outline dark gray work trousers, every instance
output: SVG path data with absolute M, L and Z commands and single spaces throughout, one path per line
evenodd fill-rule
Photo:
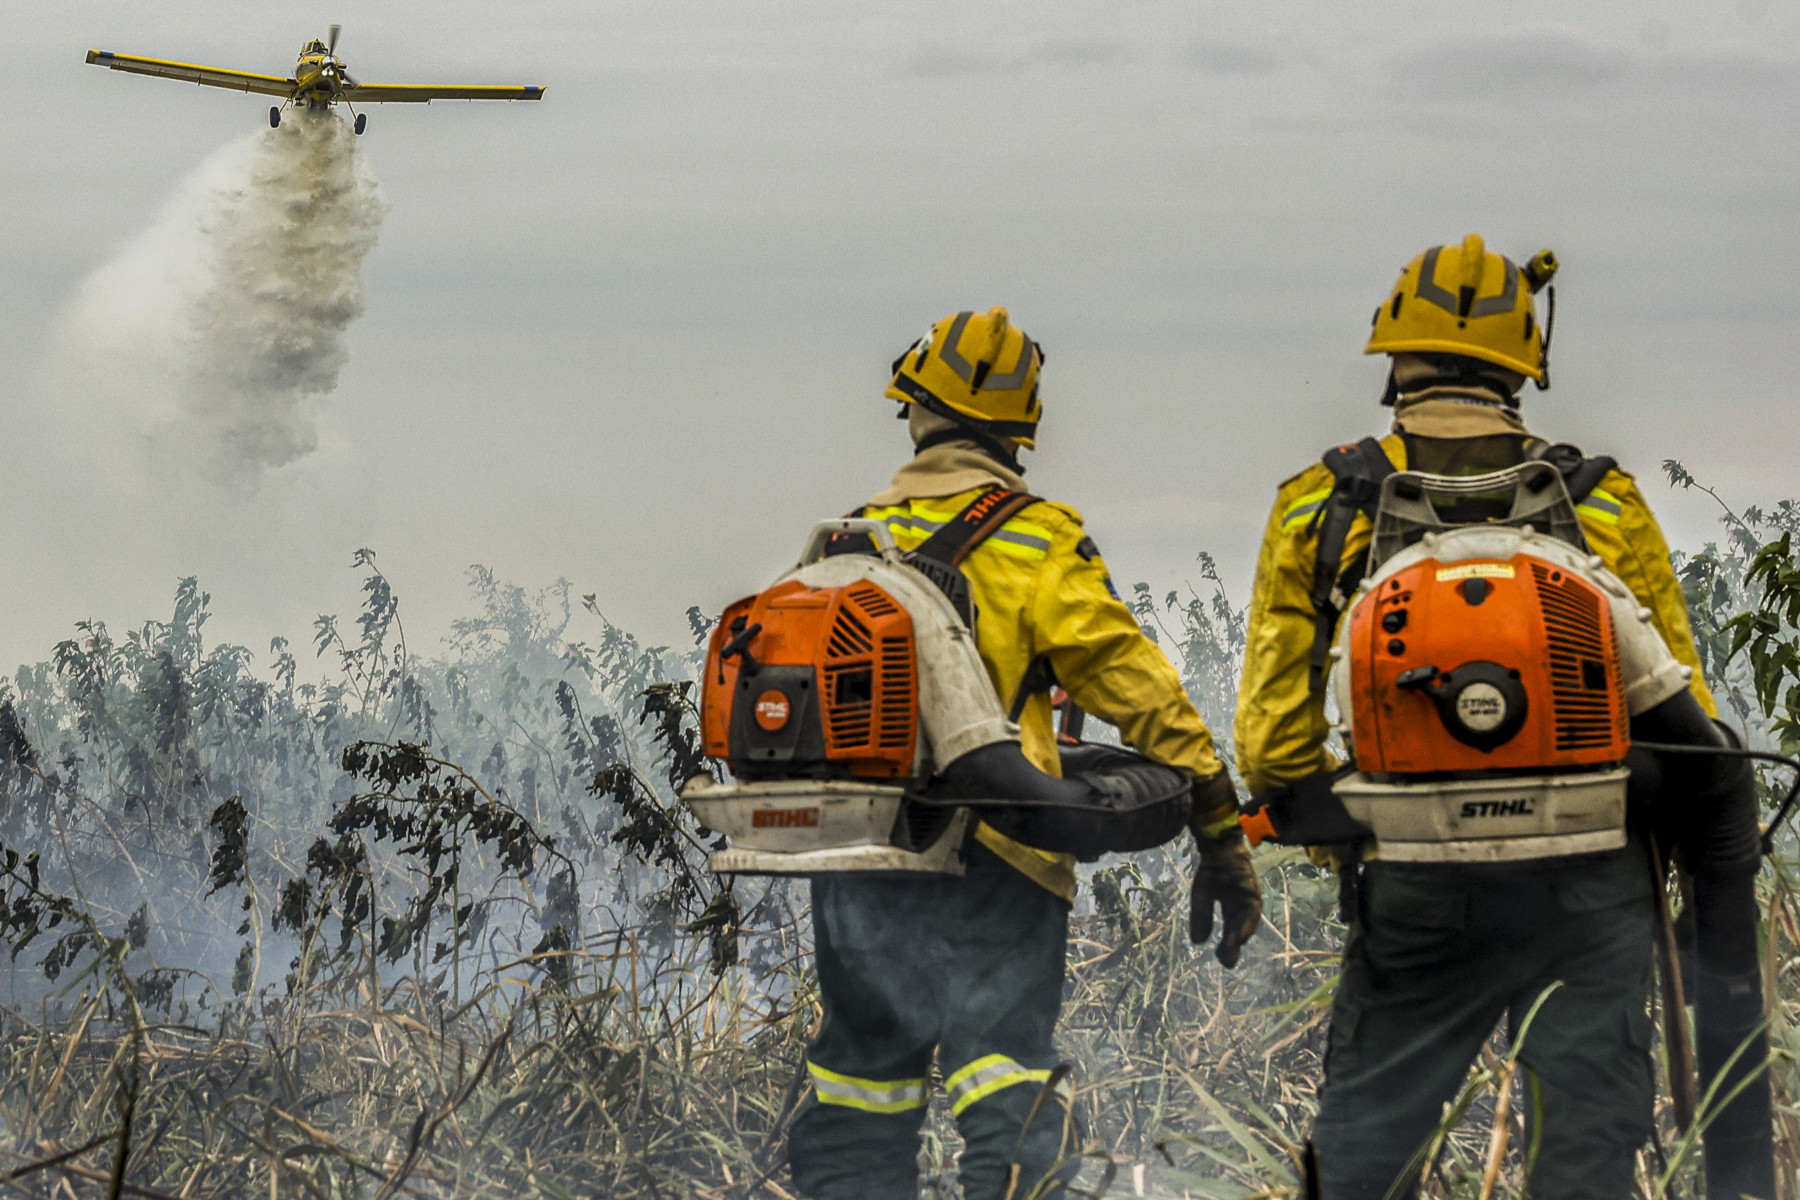
M 1045 1091 L 1058 1059 L 1052 1041 L 1062 999 L 1068 906 L 980 845 L 970 843 L 966 876 L 819 876 L 812 882 L 812 911 L 824 1024 L 808 1055 L 812 1089 L 789 1133 L 789 1159 L 795 1184 L 810 1200 L 917 1200 L 919 1133 L 927 1109 L 934 1052 L 965 1146 L 958 1169 L 966 1200 L 1001 1200 L 1011 1180 L 1019 1200 L 1055 1169 L 1065 1151 L 1066 1087 Z
M 1514 1040 L 1531 1006 L 1553 985 L 1519 1049 L 1530 1121 L 1536 1088 L 1540 1150 L 1528 1187 L 1535 1200 L 1610 1200 L 1634 1195 L 1635 1152 L 1652 1133 L 1654 1086 L 1648 1001 L 1654 937 L 1653 889 L 1645 849 L 1636 837 L 1623 850 L 1558 862 L 1482 867 L 1370 862 L 1361 867 L 1360 894 L 1333 1008 L 1315 1138 L 1323 1200 L 1376 1200 L 1409 1175 L 1401 1195 L 1412 1196 L 1421 1170 L 1418 1154 L 1463 1084 L 1469 1067 L 1503 1017 Z

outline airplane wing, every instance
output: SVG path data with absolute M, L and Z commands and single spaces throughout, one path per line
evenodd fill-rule
M 427 103 L 435 99 L 483 100 L 540 100 L 546 89 L 541 86 L 466 86 L 358 84 L 343 88 L 343 98 L 352 103 L 410 102 Z
M 284 97 L 291 96 L 296 85 L 291 79 L 95 50 L 89 50 L 86 59 L 88 63 L 126 72 L 174 79 L 197 84 Z

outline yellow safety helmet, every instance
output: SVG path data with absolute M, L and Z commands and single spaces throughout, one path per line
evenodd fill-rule
M 1470 232 L 1460 244 L 1433 247 L 1412 260 L 1401 273 L 1389 299 L 1376 309 L 1365 354 L 1448 353 L 1476 358 L 1528 376 L 1542 388 L 1548 388 L 1548 351 L 1554 316 L 1554 288 L 1550 289 L 1547 322 L 1540 327 L 1533 298 L 1555 275 L 1559 264 L 1551 250 L 1542 250 L 1521 267 L 1501 255 L 1487 250 L 1480 235 Z
M 972 430 L 1006 439 L 1026 448 L 1035 448 L 1035 430 L 1042 411 L 1038 396 L 1038 383 L 1044 356 L 1041 347 L 1010 321 L 1007 309 L 997 306 L 984 313 L 962 311 L 943 318 L 893 363 L 891 380 L 884 395 L 903 403 L 913 403 Z

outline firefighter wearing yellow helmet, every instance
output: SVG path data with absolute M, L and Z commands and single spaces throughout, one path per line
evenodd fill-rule
M 1260 838 L 1267 814 L 1285 814 L 1298 841 L 1338 868 L 1349 938 L 1334 1003 L 1314 1140 L 1320 1193 L 1326 1200 L 1411 1194 L 1420 1176 L 1421 1150 L 1498 1021 L 1514 1034 L 1542 996 L 1519 1056 L 1533 1082 L 1539 1148 L 1529 1187 L 1535 1197 L 1631 1196 L 1637 1151 L 1650 1135 L 1654 1086 L 1646 1008 L 1657 889 L 1638 792 L 1623 849 L 1518 862 L 1399 861 L 1323 814 L 1345 812 L 1324 697 L 1341 620 L 1365 574 L 1383 479 L 1400 470 L 1450 477 L 1489 475 L 1541 458 L 1560 473 L 1588 550 L 1627 587 L 1691 679 L 1668 703 L 1686 705 L 1693 744 L 1723 745 L 1665 539 L 1634 479 L 1612 462 L 1533 436 L 1522 419 L 1519 392 L 1527 378 L 1547 388 L 1556 256 L 1545 250 L 1521 264 L 1492 251 L 1474 234 L 1414 257 L 1378 306 L 1365 352 L 1390 357 L 1384 403 L 1395 410 L 1388 436 L 1341 445 L 1280 485 L 1258 560 L 1234 730 L 1239 769 L 1253 797 L 1248 825 Z M 1702 1016 L 1698 1048 L 1703 1081 L 1725 1075 L 1720 1094 L 1745 1086 L 1707 1130 L 1708 1195 L 1772 1197 L 1768 1086 L 1757 1074 L 1765 1055 L 1754 937 L 1755 795 L 1740 759 L 1667 756 L 1677 816 L 1654 826 L 1692 873 L 1703 927 L 1696 975 Z M 1381 628 L 1390 656 L 1421 635 L 1399 611 Z M 1507 516 L 1473 511 L 1442 519 L 1453 524 Z M 1401 710 L 1428 722 L 1429 704 Z
M 1543 249 L 1522 266 L 1486 248 L 1480 236 L 1472 233 L 1459 245 L 1432 247 L 1405 266 L 1388 299 L 1375 312 L 1365 354 L 1440 354 L 1464 357 L 1533 379 L 1541 389 L 1549 388 L 1548 349 L 1554 316 L 1553 301 L 1546 324 L 1539 325 L 1534 298 L 1553 278 L 1559 265 L 1553 252 Z
M 934 1060 L 966 1146 L 958 1163 L 962 1193 L 971 1200 L 1025 1197 L 1056 1170 L 1067 1152 L 1069 1082 L 1052 1041 L 1063 990 L 1067 916 L 1076 888 L 1073 857 L 1036 848 L 979 824 L 961 877 L 826 875 L 812 879 L 813 919 L 824 1023 L 807 1056 L 812 1089 L 789 1134 L 794 1181 L 811 1200 L 915 1200 L 920 1125 L 926 1114 Z M 884 522 L 902 550 L 912 551 L 1002 489 L 1024 503 L 959 562 L 970 591 L 978 651 L 998 694 L 1019 725 L 1023 754 L 1046 773 L 1061 774 L 1051 692 L 1060 687 L 1079 708 L 1115 725 L 1124 743 L 1194 779 L 1192 830 L 1198 849 L 1190 913 L 1190 937 L 1204 943 L 1222 914 L 1217 956 L 1231 967 L 1261 919 L 1261 891 L 1237 822 L 1236 791 L 1175 669 L 1119 599 L 1105 564 L 1074 508 L 1028 496 L 1016 451 L 1035 445 L 1043 350 L 999 308 L 944 317 L 894 363 L 886 395 L 903 403 L 916 454 L 859 513 Z
M 1016 446 L 1034 450 L 1036 428 L 1042 411 L 1039 395 L 1039 378 L 1044 360 L 1043 349 L 1012 322 L 1004 308 L 997 307 L 985 313 L 960 312 L 941 319 L 892 364 L 892 378 L 884 395 L 934 417 L 1017 472 Z

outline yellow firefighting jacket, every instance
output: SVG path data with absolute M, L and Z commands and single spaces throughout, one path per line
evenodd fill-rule
M 1059 683 L 1082 709 L 1117 727 L 1124 742 L 1145 755 L 1202 780 L 1223 770 L 1209 731 L 1188 696 L 1172 663 L 1146 636 L 1120 598 L 1078 511 L 1060 504 L 1041 501 L 1022 510 L 972 551 L 962 564 L 977 612 L 977 646 L 1003 705 L 1010 710 L 1034 660 L 1045 660 Z M 862 510 L 864 516 L 885 521 L 902 551 L 914 549 L 994 481 L 1023 491 L 1022 482 L 993 473 L 990 482 L 948 495 L 911 497 L 896 494 L 926 488 L 940 463 L 945 479 L 972 468 L 978 456 L 953 444 L 926 451 L 896 477 L 896 485 Z M 976 838 L 1024 874 L 1067 901 L 1075 894 L 1074 858 L 1023 845 L 982 824 Z M 1048 693 L 1031 694 L 1019 719 L 1023 752 L 1040 770 L 1061 774 Z
M 1247 647 L 1233 728 L 1239 769 L 1252 795 L 1335 766 L 1326 746 L 1325 696 L 1309 690 L 1308 662 L 1315 634 L 1315 612 L 1311 598 L 1316 558 L 1316 519 L 1333 487 L 1333 474 L 1321 462 L 1281 483 L 1261 547 L 1247 629 Z M 1714 701 L 1702 677 L 1683 592 L 1671 566 L 1666 540 L 1631 475 L 1615 468 L 1576 509 L 1591 548 L 1652 612 L 1652 620 L 1679 661 L 1693 669 L 1691 689 L 1709 714 L 1717 715 Z M 1347 537 L 1342 560 L 1349 563 L 1369 545 L 1372 522 L 1359 513 Z M 1398 469 L 1407 469 L 1404 439 L 1397 432 L 1381 440 L 1382 447 Z M 1491 432 L 1506 431 L 1497 414 Z M 1477 414 L 1469 413 L 1463 423 L 1473 424 Z

